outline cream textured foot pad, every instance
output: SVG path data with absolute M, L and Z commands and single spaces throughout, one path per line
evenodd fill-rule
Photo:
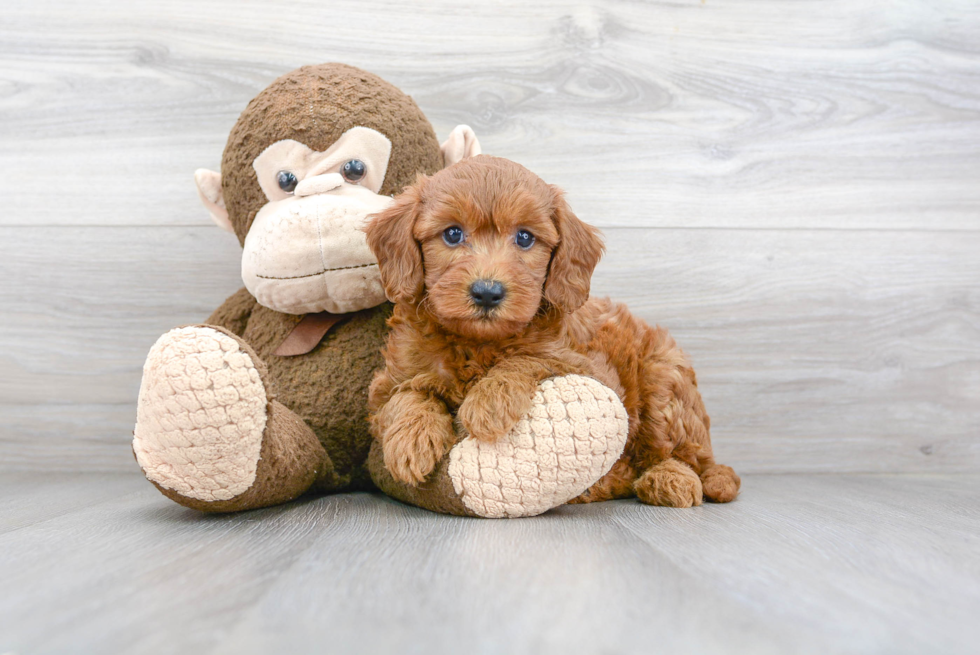
M 577 497 L 609 471 L 624 449 L 628 433 L 628 418 L 624 407 L 614 392 L 592 378 L 571 375 L 546 380 L 540 384 L 529 416 L 521 420 L 506 438 L 495 444 L 486 444 L 468 437 L 450 451 L 449 474 L 455 491 L 467 508 L 478 515 L 490 518 L 533 516 Z
M 208 327 L 186 327 L 172 330 L 161 337 L 151 349 L 144 367 L 133 446 L 138 461 L 148 479 L 189 498 L 206 501 L 228 500 L 247 490 L 254 483 L 267 417 L 267 396 L 260 374 L 250 356 L 241 349 L 237 341 L 223 332 Z

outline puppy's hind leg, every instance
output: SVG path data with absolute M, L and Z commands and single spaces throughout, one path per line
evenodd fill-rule
M 714 463 L 713 458 L 707 462 L 701 461 L 702 470 L 700 477 L 705 498 L 711 502 L 722 503 L 730 502 L 736 498 L 740 487 L 740 478 L 731 467 Z
M 635 481 L 633 485 L 636 495 L 642 502 L 653 505 L 681 508 L 686 508 L 703 504 L 703 487 L 701 479 L 689 465 L 675 458 L 668 458 L 646 469 Z

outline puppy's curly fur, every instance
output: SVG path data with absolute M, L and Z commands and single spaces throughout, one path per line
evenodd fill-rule
M 732 468 L 714 463 L 708 420 L 691 366 L 668 333 L 633 316 L 626 307 L 606 299 L 589 299 L 590 277 L 604 249 L 598 231 L 575 217 L 560 192 L 515 162 L 480 155 L 458 163 L 406 189 L 389 209 L 377 215 L 366 228 L 369 245 L 379 261 L 382 282 L 395 307 L 385 353 L 386 368 L 375 376 L 369 398 L 373 434 L 381 442 L 386 466 L 398 481 L 419 484 L 456 441 L 458 431 L 489 442 L 503 437 L 529 409 L 538 383 L 548 377 L 571 374 L 591 375 L 619 393 L 629 415 L 629 438 L 623 455 L 606 476 L 573 502 L 591 502 L 636 495 L 642 502 L 677 507 L 699 505 L 703 499 L 726 503 L 736 497 L 741 482 Z M 497 290 L 492 299 L 473 284 Z

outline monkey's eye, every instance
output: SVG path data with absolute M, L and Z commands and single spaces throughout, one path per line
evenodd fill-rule
M 278 185 L 285 193 L 292 193 L 296 187 L 298 183 L 296 176 L 292 172 L 286 171 L 278 171 L 277 178 Z
M 535 242 L 535 236 L 526 230 L 519 230 L 516 235 L 515 242 L 519 247 L 525 250 L 529 249 Z
M 366 173 L 366 166 L 362 160 L 353 159 L 346 162 L 342 168 L 342 174 L 346 181 L 353 183 L 357 183 L 363 178 Z
M 450 246 L 456 246 L 463 242 L 464 238 L 464 232 L 459 226 L 452 226 L 443 231 L 443 239 L 446 244 Z

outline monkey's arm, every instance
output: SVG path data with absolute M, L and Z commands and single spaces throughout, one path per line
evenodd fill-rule
M 490 517 L 536 515 L 579 495 L 604 476 L 621 454 L 628 434 L 628 417 L 615 393 L 594 379 L 579 375 L 551 376 L 570 366 L 569 362 L 523 361 L 531 370 L 522 370 L 516 379 L 521 383 L 540 377 L 550 378 L 521 389 L 530 409 L 517 420 L 523 427 L 495 442 L 464 436 L 461 426 L 457 440 L 449 413 L 441 399 L 438 376 L 417 375 L 408 380 L 395 380 L 385 371 L 379 372 L 374 385 L 372 426 L 375 436 L 368 461 L 373 482 L 389 496 L 420 507 L 449 514 Z M 435 459 L 434 465 L 411 458 L 419 444 L 431 447 L 426 456 Z M 507 384 L 506 377 L 515 372 L 507 365 L 490 376 L 491 383 Z M 605 436 L 595 434 L 595 422 L 605 430 Z M 581 418 L 589 419 L 586 431 L 581 430 Z M 557 405 L 565 408 L 564 417 L 555 413 Z M 397 462 L 397 455 L 411 453 Z M 548 421 L 534 420 L 547 415 Z M 494 418 L 496 414 L 479 415 Z
M 211 315 L 205 322 L 206 324 L 221 327 L 239 336 L 243 334 L 249 318 L 257 305 L 257 300 L 243 287 L 223 302 Z

